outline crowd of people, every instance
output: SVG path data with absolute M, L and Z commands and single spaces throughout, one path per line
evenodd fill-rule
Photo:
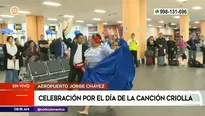
M 92 47 L 92 39 L 88 43 L 88 40 L 85 41 L 83 33 L 78 33 L 73 40 L 70 38 L 66 39 L 64 32 L 62 38 L 55 39 L 50 42 L 44 39 L 44 35 L 41 35 L 38 44 L 34 42 L 31 37 L 28 37 L 27 42 L 22 46 L 20 43 L 18 38 L 14 38 L 11 36 L 7 36 L 7 42 L 3 48 L 4 54 L 6 59 L 5 62 L 5 69 L 7 69 L 6 78 L 5 82 L 17 82 L 19 81 L 18 77 L 21 67 L 25 66 L 29 63 L 40 61 L 48 61 L 51 55 L 56 59 L 64 58 L 67 56 L 66 51 L 70 49 L 69 59 L 70 59 L 71 72 L 69 75 L 68 82 L 76 82 L 76 76 L 78 77 L 77 82 L 80 82 L 82 79 L 84 70 L 85 63 L 88 56 L 87 50 Z M 168 62 L 170 62 L 181 57 L 182 57 L 181 64 L 184 64 L 184 59 L 187 59 L 185 52 L 188 49 L 188 60 L 192 59 L 196 59 L 198 49 L 200 49 L 203 54 L 203 59 L 202 64 L 205 64 L 205 39 L 202 34 L 198 39 L 195 34 L 190 35 L 190 39 L 187 41 L 184 40 L 183 36 L 180 36 L 179 40 L 175 41 L 173 37 L 168 40 L 165 39 L 162 33 L 160 33 L 158 38 L 156 39 L 152 36 L 149 37 L 147 41 L 147 49 L 153 52 L 151 56 L 150 56 L 152 60 L 152 64 L 156 65 L 155 61 L 156 55 L 158 59 L 158 66 L 165 66 L 167 65 L 165 61 L 165 56 L 168 55 Z M 115 35 L 111 38 L 107 37 L 101 38 L 100 34 L 95 34 L 96 37 L 100 38 L 99 43 L 109 46 L 109 50 L 106 51 L 110 53 L 113 52 L 121 46 L 118 45 L 119 41 L 119 35 Z M 133 57 L 136 68 L 139 66 L 137 55 L 139 46 L 139 43 L 135 37 L 133 32 L 127 42 L 130 51 Z M 95 61 L 93 62 L 88 61 L 90 65 L 95 65 L 105 57 L 99 55 L 99 58 L 90 61 Z M 97 54 L 96 50 L 90 50 L 94 53 Z M 105 56 L 109 53 L 104 52 Z M 105 50 L 108 48 L 103 48 L 101 49 Z M 25 63 L 23 62 L 25 58 Z
M 27 42 L 22 46 L 20 43 L 18 38 L 14 39 L 11 35 L 7 37 L 7 42 L 3 48 L 5 59 L 6 75 L 5 82 L 19 82 L 19 71 L 23 66 L 27 66 L 28 63 L 39 61 L 46 61 L 50 60 L 50 56 L 53 55 L 55 59 L 60 59 L 66 57 L 65 50 L 70 49 L 69 61 L 70 65 L 70 70 L 67 81 L 70 83 L 75 82 L 83 82 L 90 83 L 101 82 L 108 83 L 108 89 L 113 90 L 132 90 L 132 82 L 135 76 L 135 67 L 139 67 L 137 55 L 138 53 L 139 43 L 133 32 L 127 42 L 118 35 L 113 35 L 113 38 L 106 37 L 104 38 L 99 34 L 93 34 L 89 42 L 85 42 L 84 36 L 81 32 L 77 33 L 74 39 L 66 38 L 63 30 L 63 36 L 50 42 L 44 39 L 44 35 L 40 36 L 38 43 L 35 43 L 32 38 L 28 37 Z M 203 53 L 203 64 L 205 64 L 205 39 L 203 35 L 198 39 L 196 39 L 196 35 L 192 35 L 188 41 L 184 40 L 183 36 L 177 41 L 172 38 L 168 40 L 165 39 L 162 33 L 160 33 L 158 38 L 156 39 L 152 36 L 148 38 L 147 43 L 147 49 L 152 52 L 151 58 L 152 60 L 152 64 L 155 64 L 155 59 L 157 55 L 159 61 L 157 62 L 159 66 L 166 66 L 165 57 L 168 53 L 168 61 L 170 62 L 174 60 L 174 58 L 178 59 L 180 57 L 185 60 L 186 58 L 185 50 L 188 49 L 188 59 L 196 59 L 197 54 L 197 50 L 200 49 Z M 85 106 L 83 110 L 79 111 L 80 114 L 88 114 L 89 106 Z M 183 65 L 183 60 L 181 62 Z
M 26 67 L 28 63 L 30 63 L 38 61 L 47 61 L 53 58 L 54 59 L 58 59 L 65 58 L 69 56 L 71 68 L 71 72 L 68 79 L 69 82 L 74 82 L 75 80 L 76 75 L 78 75 L 78 81 L 79 83 L 82 78 L 83 74 L 80 69 L 79 71 L 78 65 L 82 64 L 85 62 L 85 58 L 84 54 L 89 47 L 88 46 L 92 47 L 92 42 L 87 43 L 89 41 L 84 39 L 84 35 L 81 33 L 76 34 L 75 38 L 73 40 L 70 38 L 66 39 L 64 33 L 62 38 L 54 39 L 52 41 L 44 39 L 44 35 L 41 35 L 37 43 L 33 41 L 31 37 L 28 37 L 27 40 L 24 45 L 21 45 L 18 38 L 13 38 L 13 36 L 8 36 L 7 38 L 7 42 L 4 46 L 3 49 L 5 57 L 5 69 L 8 70 L 8 74 L 6 74 L 6 82 L 18 82 L 18 76 L 9 77 L 13 72 L 14 74 L 13 75 L 18 75 L 21 68 L 25 66 Z M 118 43 L 119 39 L 119 35 L 114 35 L 112 39 L 104 37 L 106 38 L 101 42 L 104 44 L 108 45 L 111 51 L 113 51 L 119 48 Z M 13 65 L 13 67 L 8 67 L 8 60 L 10 60 L 13 62 L 19 62 L 19 65 L 15 65 L 15 67 L 19 67 L 18 68 L 17 74 L 15 74 L 16 70 L 10 70 L 11 69 L 15 69 Z M 9 53 L 16 50 L 16 54 L 11 54 Z M 15 78 L 15 80 L 11 81 L 12 80 L 7 80 L 9 78 Z M 79 52 L 83 52 L 80 54 L 75 54 Z M 10 47 L 14 49 L 6 49 Z M 70 51 L 68 55 L 67 51 Z M 74 69 L 77 67 L 77 70 Z
M 188 50 L 188 62 L 189 61 L 192 59 L 196 60 L 197 56 L 197 51 L 201 51 L 203 55 L 203 59 L 202 64 L 205 64 L 205 39 L 203 35 L 197 38 L 195 34 L 191 34 L 189 40 L 187 41 L 184 40 L 183 36 L 180 36 L 179 40 L 175 40 L 174 38 L 169 38 L 168 42 L 163 35 L 162 33 L 159 34 L 159 38 L 155 39 L 154 38 L 153 36 L 150 36 L 147 41 L 147 49 L 152 51 L 153 52 L 152 59 L 154 65 L 156 56 L 158 57 L 158 65 L 162 66 L 166 66 L 167 65 L 165 62 L 165 56 L 168 55 L 168 62 L 172 62 L 174 59 L 177 60 L 181 57 L 182 58 L 181 63 L 183 66 L 184 64 L 184 60 L 187 59 L 187 57 L 185 51 Z
M 88 46 L 84 40 L 84 35 L 81 33 L 77 33 L 73 41 L 70 39 L 66 39 L 64 31 L 63 32 L 63 37 L 53 41 L 49 43 L 47 40 L 45 40 L 42 34 L 37 44 L 29 36 L 26 43 L 22 46 L 17 38 L 14 39 L 13 36 L 7 36 L 7 43 L 3 47 L 5 58 L 6 75 L 5 82 L 8 83 L 12 83 L 19 82 L 19 71 L 21 67 L 25 66 L 29 63 L 40 61 L 48 61 L 50 57 L 49 57 L 52 53 L 55 57 L 55 59 L 62 59 L 65 55 L 65 44 L 70 50 L 70 56 L 69 60 L 70 70 L 68 77 L 68 82 L 81 82 L 92 83 L 99 82 L 108 84 L 108 89 L 113 90 L 132 90 L 132 82 L 135 76 L 135 68 L 134 64 L 133 55 L 135 60 L 137 52 L 136 46 L 137 42 L 133 33 L 132 35 L 129 44 L 123 39 L 118 36 L 120 35 L 115 35 L 110 39 L 103 39 L 100 34 L 94 34 L 89 41 L 89 45 Z M 78 112 L 81 114 L 88 114 L 89 106 L 85 106 L 85 108 L 81 111 Z M 25 60 L 25 65 L 24 64 L 24 58 Z

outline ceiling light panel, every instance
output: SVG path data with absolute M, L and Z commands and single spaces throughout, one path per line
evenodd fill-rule
M 85 21 L 81 20 L 76 20 L 77 23 L 83 23 Z
M 30 12 L 26 11 L 19 11 L 19 13 L 26 14 L 30 14 Z
M 123 21 L 116 21 L 119 23 L 123 23 Z
M 87 26 L 94 26 L 91 24 L 87 24 Z
M 187 0 L 175 0 L 178 2 L 187 2 Z
M 102 24 L 107 25 L 109 23 L 104 23 Z
M 63 17 L 69 18 L 73 18 L 75 16 L 69 15 L 64 15 Z
M 98 21 L 102 20 L 99 18 L 93 18 L 93 20 Z
M 15 17 L 11 15 L 0 15 L 1 17 L 5 17 L 10 18 Z
M 164 21 L 159 21 L 159 23 L 164 23 Z
M 53 2 L 43 2 L 44 5 L 55 6 L 61 6 L 61 4 Z
M 191 8 L 194 10 L 199 10 L 203 8 L 199 6 L 195 6 Z
M 95 10 L 94 11 L 94 12 L 101 13 L 106 13 L 106 11 L 102 10 L 97 10 L 99 9 Z
M 48 18 L 47 20 L 53 21 L 57 21 L 57 19 L 55 18 Z
M 152 19 L 147 18 L 147 21 L 151 21 Z
M 181 17 L 179 16 L 174 16 L 173 18 L 179 19 Z

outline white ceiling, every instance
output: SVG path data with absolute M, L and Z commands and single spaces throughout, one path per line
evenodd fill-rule
M 48 0 L 46 1 L 56 2 L 62 4 L 62 5 L 58 7 L 46 6 L 41 3 L 47 0 L 0 0 L 0 6 L 4 6 L 4 8 L 0 8 L 0 14 L 5 14 L 9 15 L 10 13 L 10 9 L 12 6 L 16 6 L 22 11 L 27 11 L 31 12 L 31 15 L 41 15 L 45 17 L 45 19 L 46 24 L 53 24 L 58 22 L 56 21 L 47 21 L 46 19 L 49 18 L 56 18 L 61 19 L 60 15 L 71 15 L 75 16 L 74 20 L 82 20 L 86 21 L 82 24 L 96 24 L 96 21 L 93 21 L 92 18 L 101 18 L 103 22 L 107 22 L 109 24 L 117 24 L 117 21 L 122 20 L 122 0 Z M 158 16 L 153 14 L 154 7 L 155 8 L 177 8 L 181 7 L 180 4 L 184 8 L 188 8 L 191 20 L 190 24 L 193 28 L 194 26 L 199 27 L 200 24 L 196 24 L 193 22 L 203 20 L 205 20 L 205 0 L 188 0 L 187 3 L 180 3 L 175 1 L 177 0 L 147 0 L 147 17 L 153 19 L 147 23 L 150 24 L 154 26 L 162 26 L 164 25 L 158 22 L 159 21 L 163 21 L 166 23 L 174 23 L 179 24 L 179 19 L 174 19 L 173 16 Z M 0 17 L 3 21 L 0 21 L 0 23 L 4 21 L 5 22 L 8 23 L 25 23 L 25 14 L 20 14 L 12 18 L 4 18 Z M 103 14 L 92 12 L 96 9 L 99 9 L 107 11 L 107 13 Z M 200 6 L 204 9 L 198 11 L 192 10 L 193 5 L 194 6 Z

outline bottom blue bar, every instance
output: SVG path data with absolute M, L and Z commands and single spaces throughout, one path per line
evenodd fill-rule
M 68 107 L 0 107 L 0 112 L 68 112 Z

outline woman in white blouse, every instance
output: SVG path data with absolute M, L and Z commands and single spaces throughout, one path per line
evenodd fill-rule
M 107 56 L 113 52 L 113 51 L 108 44 L 105 44 L 101 43 L 101 36 L 99 34 L 95 34 L 92 36 L 92 40 L 91 38 L 90 41 L 92 47 L 85 52 L 86 62 L 86 66 L 90 68 L 94 68 L 97 64 Z M 85 106 L 83 110 L 78 112 L 81 114 L 86 114 L 86 115 L 88 114 L 89 106 Z
M 12 83 L 19 82 L 18 74 L 19 68 L 19 50 L 18 50 L 16 45 L 14 44 L 13 39 L 14 39 L 13 36 L 8 36 L 7 38 L 7 42 L 5 46 L 3 48 L 4 53 L 5 57 L 6 74 L 6 77 L 5 82 L 8 83 Z

